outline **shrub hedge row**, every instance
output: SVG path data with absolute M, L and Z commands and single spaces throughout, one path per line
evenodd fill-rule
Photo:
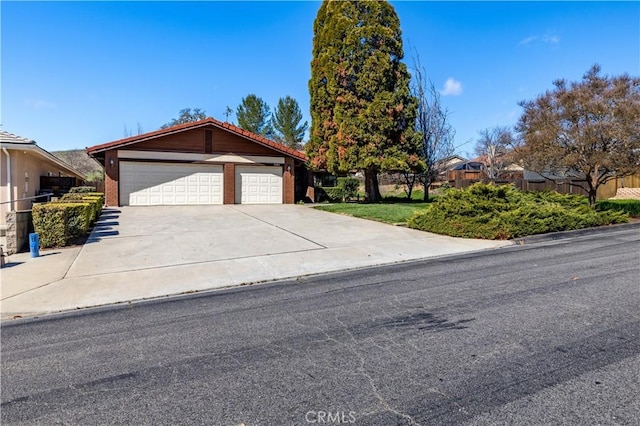
M 586 197 L 571 195 L 563 195 L 556 192 L 523 192 L 509 185 L 498 186 L 479 183 L 465 189 L 449 189 L 423 211 L 417 213 L 409 220 L 408 227 L 451 236 L 488 239 L 508 239 L 549 232 L 579 229 L 595 226 L 628 222 L 628 214 L 618 211 L 597 211 L 589 207 Z
M 104 194 L 92 192 L 83 193 L 71 192 L 64 195 L 59 201 L 34 205 L 32 211 L 34 230 L 39 234 L 40 248 L 61 247 L 68 245 L 78 238 L 85 236 L 100 216 L 104 202 Z
M 90 186 L 82 186 L 78 187 L 72 187 L 69 191 L 69 193 L 95 193 L 96 191 L 96 187 Z
M 357 197 L 360 184 L 359 180 L 355 178 L 345 177 L 340 177 L 336 179 L 338 184 L 334 187 L 317 187 L 316 190 L 319 194 L 319 201 L 343 202 Z
M 631 216 L 636 217 L 640 217 L 640 200 L 634 200 L 632 199 L 624 200 L 608 200 L 598 201 L 596 205 L 597 210 L 601 211 L 614 210 L 622 211 L 627 213 Z

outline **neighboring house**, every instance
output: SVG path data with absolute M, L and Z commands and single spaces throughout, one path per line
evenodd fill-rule
M 439 170 L 444 171 L 453 169 L 457 164 L 463 163 L 467 161 L 467 159 L 461 156 L 457 155 L 453 155 L 436 162 L 435 166 Z
M 447 172 L 454 169 L 457 166 L 467 161 L 464 157 L 457 155 L 451 155 L 435 163 L 435 168 L 438 173 L 437 180 L 438 184 L 447 181 Z
M 30 210 L 34 200 L 29 197 L 35 197 L 44 189 L 54 192 L 58 189 L 49 185 L 45 187 L 41 186 L 41 181 L 50 182 L 56 178 L 67 178 L 66 182 L 72 182 L 74 186 L 83 182 L 82 174 L 61 160 L 39 146 L 32 140 L 9 133 L 5 131 L 0 131 L 0 223 L 4 228 L 6 221 L 6 213 L 10 211 Z
M 106 204 L 112 206 L 185 205 L 216 204 L 289 204 L 304 198 L 309 180 L 305 164 L 307 159 L 304 153 L 227 123 L 210 118 L 199 121 L 183 124 L 87 148 L 88 154 L 98 160 L 105 168 L 105 188 Z
M 450 185 L 456 188 L 464 188 L 476 182 L 489 180 L 488 161 L 486 157 L 481 156 L 471 160 L 459 163 L 451 169 L 447 171 L 447 180 Z M 493 181 L 502 182 L 520 180 L 524 180 L 524 169 L 519 165 L 515 163 L 504 163 L 493 172 L 498 175 Z

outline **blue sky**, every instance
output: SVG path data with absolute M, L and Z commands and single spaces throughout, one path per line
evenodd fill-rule
M 320 1 L 258 2 L 1 2 L 1 129 L 33 139 L 50 151 L 88 147 L 124 137 L 125 127 L 137 133 L 138 122 L 145 132 L 155 130 L 176 116 L 184 107 L 200 107 L 210 116 L 223 120 L 226 106 L 235 109 L 245 95 L 255 93 L 274 108 L 279 98 L 288 95 L 298 100 L 306 119 L 310 121 L 308 88 L 314 20 Z M 443 105 L 451 111 L 450 121 L 456 130 L 457 153 L 472 155 L 479 130 L 499 125 L 514 125 L 522 111 L 517 102 L 533 98 L 551 88 L 555 79 L 579 80 L 592 64 L 599 63 L 605 74 L 640 74 L 640 2 L 439 2 L 391 1 L 399 16 L 405 41 L 405 61 L 410 65 L 415 50 L 435 86 L 441 90 Z

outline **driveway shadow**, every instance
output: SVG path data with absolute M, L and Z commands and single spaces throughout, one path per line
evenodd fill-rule
M 22 264 L 26 262 L 7 262 L 2 268 L 2 269 L 9 268 L 21 265 Z
M 121 211 L 117 209 L 104 209 L 102 214 L 96 222 L 93 230 L 84 243 L 93 243 L 101 241 L 101 238 L 117 236 L 119 235 L 119 230 L 112 229 L 121 223 L 117 220 Z

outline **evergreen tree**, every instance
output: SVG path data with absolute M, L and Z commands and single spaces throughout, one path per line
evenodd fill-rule
M 284 98 L 280 98 L 278 104 L 277 108 L 272 118 L 272 123 L 276 136 L 281 142 L 290 147 L 295 149 L 299 148 L 303 139 L 308 126 L 307 122 L 300 124 L 303 117 L 297 101 L 289 96 Z
M 254 94 L 250 94 L 243 98 L 236 111 L 236 115 L 238 122 L 238 126 L 246 130 L 262 136 L 269 137 L 273 137 L 273 130 L 270 121 L 270 109 L 266 102 Z
M 311 63 L 312 75 L 309 83 L 312 123 L 310 141 L 305 147 L 312 167 L 337 173 L 363 169 L 365 176 L 365 199 L 374 203 L 381 199 L 377 179 L 378 172 L 405 169 L 407 161 L 416 158 L 416 139 L 413 132 L 417 104 L 409 91 L 410 76 L 403 62 L 403 47 L 399 20 L 392 6 L 387 1 L 324 1 L 319 9 L 314 25 L 313 58 Z

